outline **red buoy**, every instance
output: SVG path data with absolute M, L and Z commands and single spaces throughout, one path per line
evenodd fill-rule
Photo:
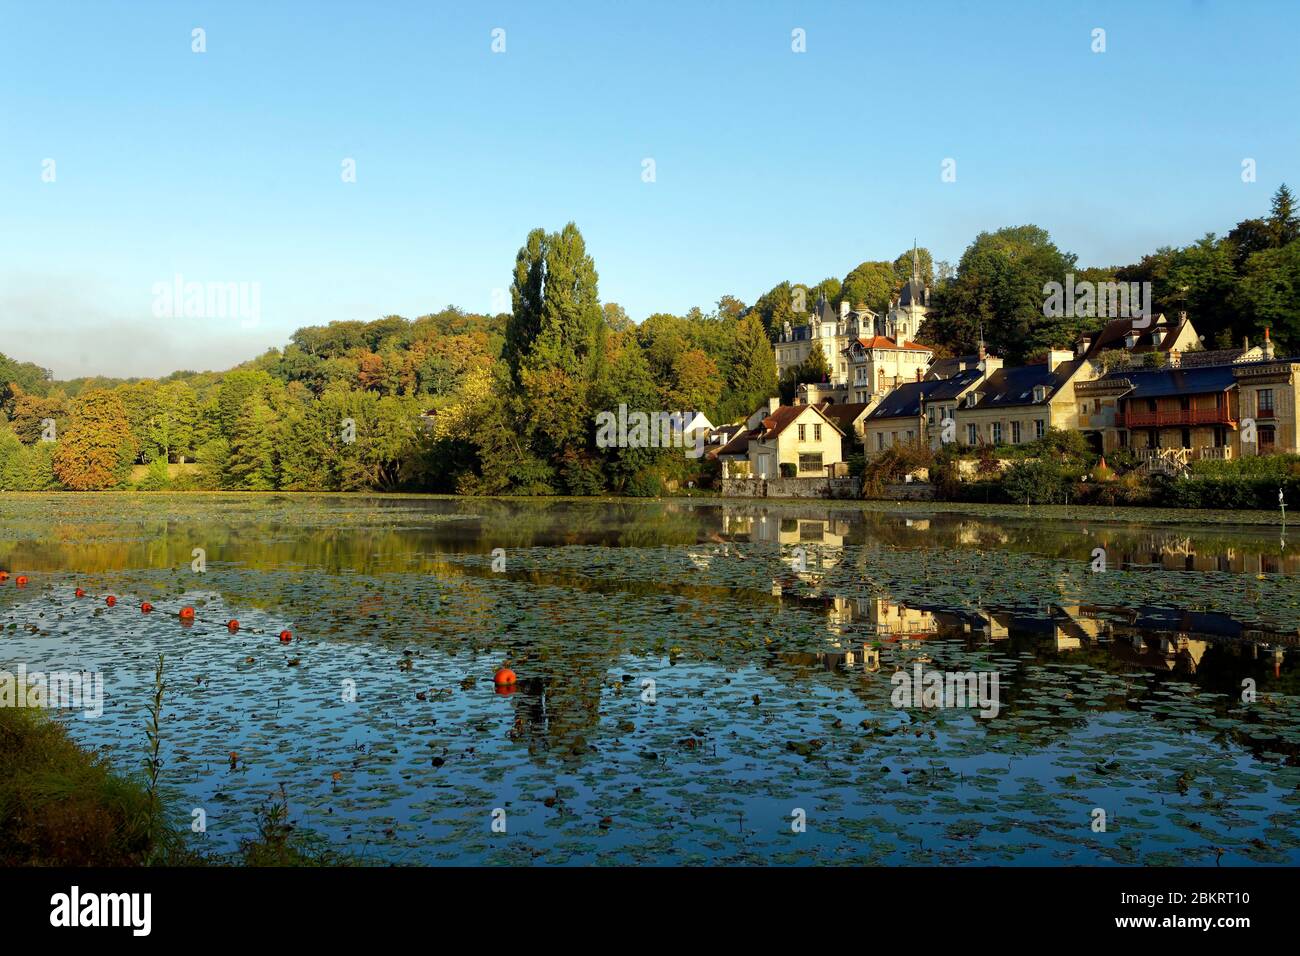
M 494 674 L 494 683 L 499 686 L 515 685 L 517 681 L 517 677 L 514 671 L 505 667 L 503 667 Z
M 154 609 L 152 604 L 146 601 L 141 604 L 140 608 L 143 613 L 149 613 Z
M 115 606 L 116 602 L 115 596 L 110 595 L 105 598 L 106 605 L 110 607 Z
M 227 622 L 227 626 L 228 630 L 233 633 L 238 631 L 240 627 L 239 621 L 233 619 Z
M 29 578 L 24 575 L 19 575 L 15 580 L 16 586 L 21 588 L 26 586 L 29 582 Z
M 3 583 L 7 581 L 9 577 L 9 573 L 6 571 L 0 571 L 0 583 Z
M 285 644 L 290 643 L 293 639 L 292 631 L 287 630 L 282 630 L 279 635 L 280 642 Z
M 77 588 L 75 591 L 75 597 L 80 598 L 85 596 L 85 591 L 81 588 Z
M 193 620 L 195 616 L 195 612 L 193 608 L 194 607 L 187 606 L 180 608 L 179 617 L 183 620 Z

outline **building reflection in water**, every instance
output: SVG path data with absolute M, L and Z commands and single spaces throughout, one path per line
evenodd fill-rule
M 926 639 L 955 639 L 975 647 L 1016 637 L 1055 655 L 1101 650 L 1118 662 L 1182 676 L 1196 676 L 1209 649 L 1217 645 L 1242 662 L 1263 665 L 1279 678 L 1288 652 L 1300 650 L 1300 634 L 1246 626 L 1227 615 L 1156 608 L 1135 609 L 1074 604 L 1052 605 L 1041 613 L 987 609 L 955 611 L 913 606 L 882 597 L 807 596 L 785 588 L 778 579 L 773 585 L 773 593 L 805 606 L 825 610 L 828 642 L 834 649 L 821 654 L 799 655 L 792 662 L 810 664 L 817 662 L 828 669 L 863 667 L 879 671 L 881 647 L 892 646 L 901 651 L 920 651 Z
M 772 579 L 772 596 L 824 610 L 830 652 L 813 656 L 828 668 L 880 667 L 880 645 L 915 651 L 935 636 L 982 646 L 1015 638 L 1028 647 L 1059 655 L 1102 650 L 1117 661 L 1161 672 L 1190 676 L 1200 674 L 1210 648 L 1222 648 L 1215 665 L 1225 657 L 1280 674 L 1288 653 L 1300 648 L 1300 635 L 1242 623 L 1223 614 L 1148 607 L 1091 606 L 1065 600 L 1039 610 L 979 606 L 957 608 L 910 604 L 882 595 L 855 597 L 825 593 L 827 572 L 844 562 L 846 544 L 876 543 L 891 547 L 935 548 L 999 547 L 1014 551 L 1049 551 L 1061 557 L 1079 557 L 1083 569 L 1097 545 L 1105 548 L 1110 567 L 1243 574 L 1300 574 L 1300 554 L 1250 532 L 1216 529 L 1193 532 L 1149 528 L 1103 527 L 1065 541 L 1031 522 L 1018 524 L 943 515 L 915 517 L 877 513 L 858 513 L 809 502 L 807 506 L 725 505 L 721 510 L 721 541 L 770 544 L 779 556 L 780 570 Z M 1064 598 L 1077 589 L 1070 573 L 1064 571 L 1059 590 Z

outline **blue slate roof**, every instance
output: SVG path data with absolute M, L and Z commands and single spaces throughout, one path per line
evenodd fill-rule
M 920 413 L 920 405 L 922 397 L 929 403 L 954 399 L 967 387 L 980 378 L 981 373 L 975 369 L 969 369 L 958 373 L 950 378 L 907 383 L 892 390 L 867 417 L 866 421 L 906 417 L 917 417 Z
M 1112 373 L 1105 378 L 1124 378 L 1133 383 L 1133 390 L 1123 397 L 1130 399 L 1140 399 L 1222 392 L 1232 387 L 1235 382 L 1232 365 L 1218 365 L 1171 369 L 1133 369 Z
M 1056 373 L 1049 371 L 1046 363 L 1000 369 L 979 387 L 980 399 L 976 408 L 983 409 L 1028 405 L 1045 403 L 1060 385 L 1064 383 L 1076 363 L 1072 362 L 1061 365 Z M 1043 400 L 1036 403 L 1034 399 L 1034 388 L 1044 386 Z

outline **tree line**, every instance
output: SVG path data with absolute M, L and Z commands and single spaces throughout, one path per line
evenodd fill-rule
M 44 369 L 0 357 L 0 490 L 204 489 L 215 490 L 403 490 L 481 494 L 659 494 L 666 481 L 692 481 L 705 466 L 676 449 L 596 448 L 591 422 L 601 410 L 702 411 L 716 421 L 743 416 L 776 390 L 772 347 L 756 314 L 734 312 L 655 314 L 636 325 L 617 304 L 599 302 L 596 268 L 575 225 L 556 232 L 532 231 L 516 257 L 511 313 L 491 316 L 449 309 L 413 320 L 393 315 L 371 322 L 338 322 L 299 329 L 285 345 L 225 373 L 181 371 L 159 380 L 80 379 L 55 383 Z
M 890 261 L 863 262 L 843 276 L 809 284 L 782 282 L 750 304 L 726 294 L 710 312 L 656 313 L 635 324 L 618 304 L 600 301 L 596 266 L 576 225 L 555 232 L 533 229 L 515 257 L 509 314 L 473 314 L 453 308 L 412 320 L 397 316 L 300 328 L 285 345 L 226 372 L 178 371 L 160 379 L 85 378 L 59 382 L 44 369 L 0 355 L 0 490 L 202 489 L 221 490 L 404 490 L 474 494 L 659 494 L 667 483 L 704 479 L 708 465 L 669 448 L 597 448 L 592 424 L 599 411 L 702 411 L 715 423 L 737 421 L 779 390 L 788 402 L 800 382 L 825 380 L 829 359 L 817 350 L 778 383 L 771 344 L 787 322 L 804 325 L 819 298 L 884 313 L 913 272 L 913 249 Z M 1221 238 L 1211 234 L 1185 247 L 1160 249 L 1129 266 L 1083 269 L 1037 225 L 1008 227 L 977 235 L 954 268 L 916 249 L 922 279 L 933 289 L 930 314 L 918 338 L 941 355 L 974 351 L 981 332 L 990 348 L 1014 364 L 1069 343 L 1100 320 L 1044 316 L 1044 285 L 1073 272 L 1079 281 L 1151 281 L 1156 311 L 1189 313 L 1210 347 L 1225 347 L 1269 328 L 1281 352 L 1300 342 L 1300 228 L 1289 189 L 1279 188 L 1267 216 L 1243 221 Z

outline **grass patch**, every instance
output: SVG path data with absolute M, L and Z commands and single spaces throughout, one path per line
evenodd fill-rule
M 0 709 L 0 866 L 135 866 L 149 862 L 160 842 L 151 831 L 150 796 L 143 785 L 114 773 L 104 758 L 81 749 L 68 736 L 65 728 L 36 710 L 6 707 Z

